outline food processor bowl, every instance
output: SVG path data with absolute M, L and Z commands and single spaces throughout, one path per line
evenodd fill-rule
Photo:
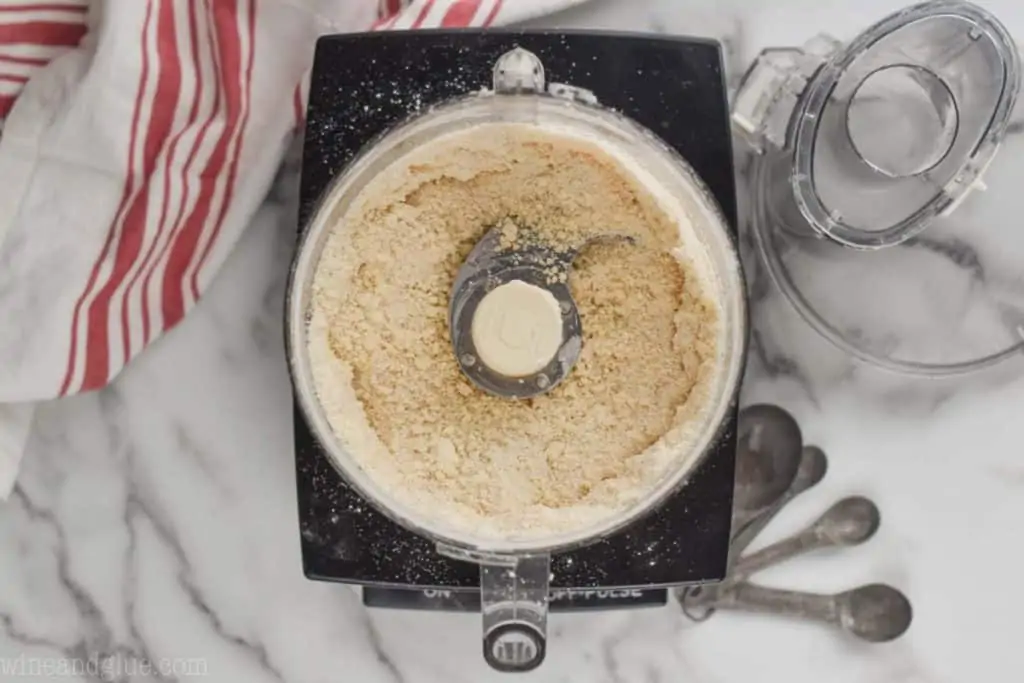
M 591 93 L 565 84 L 546 84 L 540 59 L 519 47 L 497 61 L 492 89 L 443 103 L 396 126 L 362 152 L 328 188 L 301 239 L 289 282 L 286 317 L 289 362 L 299 405 L 337 470 L 362 496 L 393 521 L 435 542 L 440 553 L 480 565 L 485 658 L 496 669 L 521 671 L 534 668 L 543 660 L 551 552 L 590 544 L 644 516 L 685 483 L 719 435 L 719 429 L 736 400 L 746 351 L 747 321 L 744 285 L 737 250 L 718 206 L 689 165 L 656 136 L 629 119 L 599 106 Z M 698 239 L 685 247 L 711 289 L 708 295 L 720 304 L 719 358 L 706 405 L 694 427 L 699 437 L 675 457 L 673 465 L 639 502 L 598 524 L 539 539 L 498 539 L 475 535 L 413 511 L 372 479 L 338 439 L 316 397 L 307 346 L 311 284 L 325 240 L 372 178 L 416 148 L 444 134 L 492 123 L 514 123 L 541 127 L 543 131 L 595 141 L 637 175 L 637 180 L 655 195 L 667 213 L 691 221 Z

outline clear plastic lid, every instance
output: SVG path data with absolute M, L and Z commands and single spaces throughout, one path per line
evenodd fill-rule
M 1014 43 L 995 17 L 970 3 L 942 1 L 913 6 L 882 20 L 845 45 L 828 36 L 818 36 L 802 48 L 766 50 L 749 70 L 734 101 L 733 124 L 757 154 L 751 175 L 752 225 L 761 259 L 773 280 L 801 315 L 821 334 L 851 355 L 892 370 L 933 376 L 965 373 L 1000 361 L 1024 351 L 1024 236 L 1015 224 L 1021 212 L 1019 178 L 1024 177 L 1024 138 L 1017 133 L 1024 119 L 1016 104 L 1020 81 L 1019 57 Z
M 1019 87 L 1019 54 L 1006 30 L 987 12 L 967 3 L 942 1 L 913 6 L 878 22 L 845 46 L 828 37 L 818 37 L 802 50 L 773 50 L 760 55 L 744 83 L 733 112 L 743 128 L 784 124 L 786 132 L 756 144 L 792 150 L 791 178 L 795 204 L 811 228 L 841 243 L 858 248 L 876 248 L 899 243 L 919 233 L 937 217 L 950 211 L 975 188 L 1004 138 Z M 788 101 L 771 93 L 782 89 Z M 760 112 L 756 102 L 772 103 Z

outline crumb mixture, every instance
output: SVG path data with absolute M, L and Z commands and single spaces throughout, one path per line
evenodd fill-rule
M 315 389 L 336 435 L 370 476 L 411 509 L 458 531 L 488 537 L 525 539 L 582 529 L 622 511 L 651 489 L 696 436 L 689 427 L 706 407 L 705 395 L 717 365 L 718 310 L 694 272 L 671 251 L 680 249 L 679 226 L 615 159 L 591 143 L 520 125 L 490 124 L 439 139 L 406 155 L 370 182 L 345 215 L 336 216 L 314 276 L 308 343 Z M 634 245 L 621 240 L 592 243 L 578 258 L 568 280 L 581 315 L 584 344 L 577 364 L 563 383 L 547 394 L 521 401 L 493 397 L 474 387 L 462 374 L 453 354 L 448 329 L 448 298 L 458 268 L 483 233 L 497 225 L 505 225 L 504 240 L 515 242 L 517 224 L 527 225 L 546 240 L 573 244 L 598 231 L 635 237 Z

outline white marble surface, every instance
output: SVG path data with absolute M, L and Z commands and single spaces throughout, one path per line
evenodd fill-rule
M 89 680 L 67 674 L 76 662 L 108 661 L 105 680 L 147 680 L 144 663 L 187 669 L 218 682 L 318 681 L 458 683 L 497 680 L 481 661 L 477 616 L 365 611 L 352 588 L 308 582 L 301 573 L 292 457 L 290 397 L 281 339 L 281 289 L 292 246 L 292 207 L 279 187 L 194 315 L 150 350 L 108 390 L 41 408 L 14 496 L 0 508 L 0 680 L 46 680 L 15 675 L 52 672 L 52 680 Z M 525 680 L 613 682 L 1009 683 L 1021 680 L 1019 653 L 1024 592 L 1018 569 L 1023 560 L 1024 458 L 1017 433 L 1024 404 L 1024 372 L 1008 366 L 966 384 L 913 382 L 858 368 L 817 341 L 772 294 L 754 312 L 759 326 L 743 400 L 781 402 L 801 419 L 807 438 L 828 450 L 832 466 L 824 484 L 794 503 L 769 530 L 766 539 L 795 530 L 844 493 L 867 493 L 879 503 L 885 517 L 879 535 L 860 549 L 797 560 L 758 577 L 769 585 L 831 591 L 878 580 L 904 588 L 915 604 L 915 621 L 907 636 L 889 645 L 866 646 L 819 626 L 737 614 L 719 614 L 703 625 L 690 624 L 676 608 L 552 617 L 548 662 Z M 657 0 L 595 0 L 591 5 L 543 22 L 548 25 L 626 28 L 726 37 L 737 68 L 763 46 L 796 44 L 822 28 L 845 37 L 900 5 L 892 0 L 776 0 L 770 3 Z M 1017 35 L 1024 35 L 1024 6 L 1012 0 L 987 3 Z

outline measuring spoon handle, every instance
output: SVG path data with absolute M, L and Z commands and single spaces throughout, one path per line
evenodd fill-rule
M 730 583 L 739 583 L 745 580 L 758 571 L 819 547 L 821 543 L 821 537 L 812 528 L 761 549 L 737 560 L 728 579 Z
M 780 510 L 794 497 L 787 494 L 775 504 L 746 522 L 734 536 L 730 545 L 731 562 L 735 563 L 750 544 L 768 525 Z
M 719 594 L 713 604 L 714 608 L 751 611 L 812 620 L 835 624 L 839 622 L 839 607 L 835 596 L 783 590 L 764 587 L 748 583 L 741 583 Z

